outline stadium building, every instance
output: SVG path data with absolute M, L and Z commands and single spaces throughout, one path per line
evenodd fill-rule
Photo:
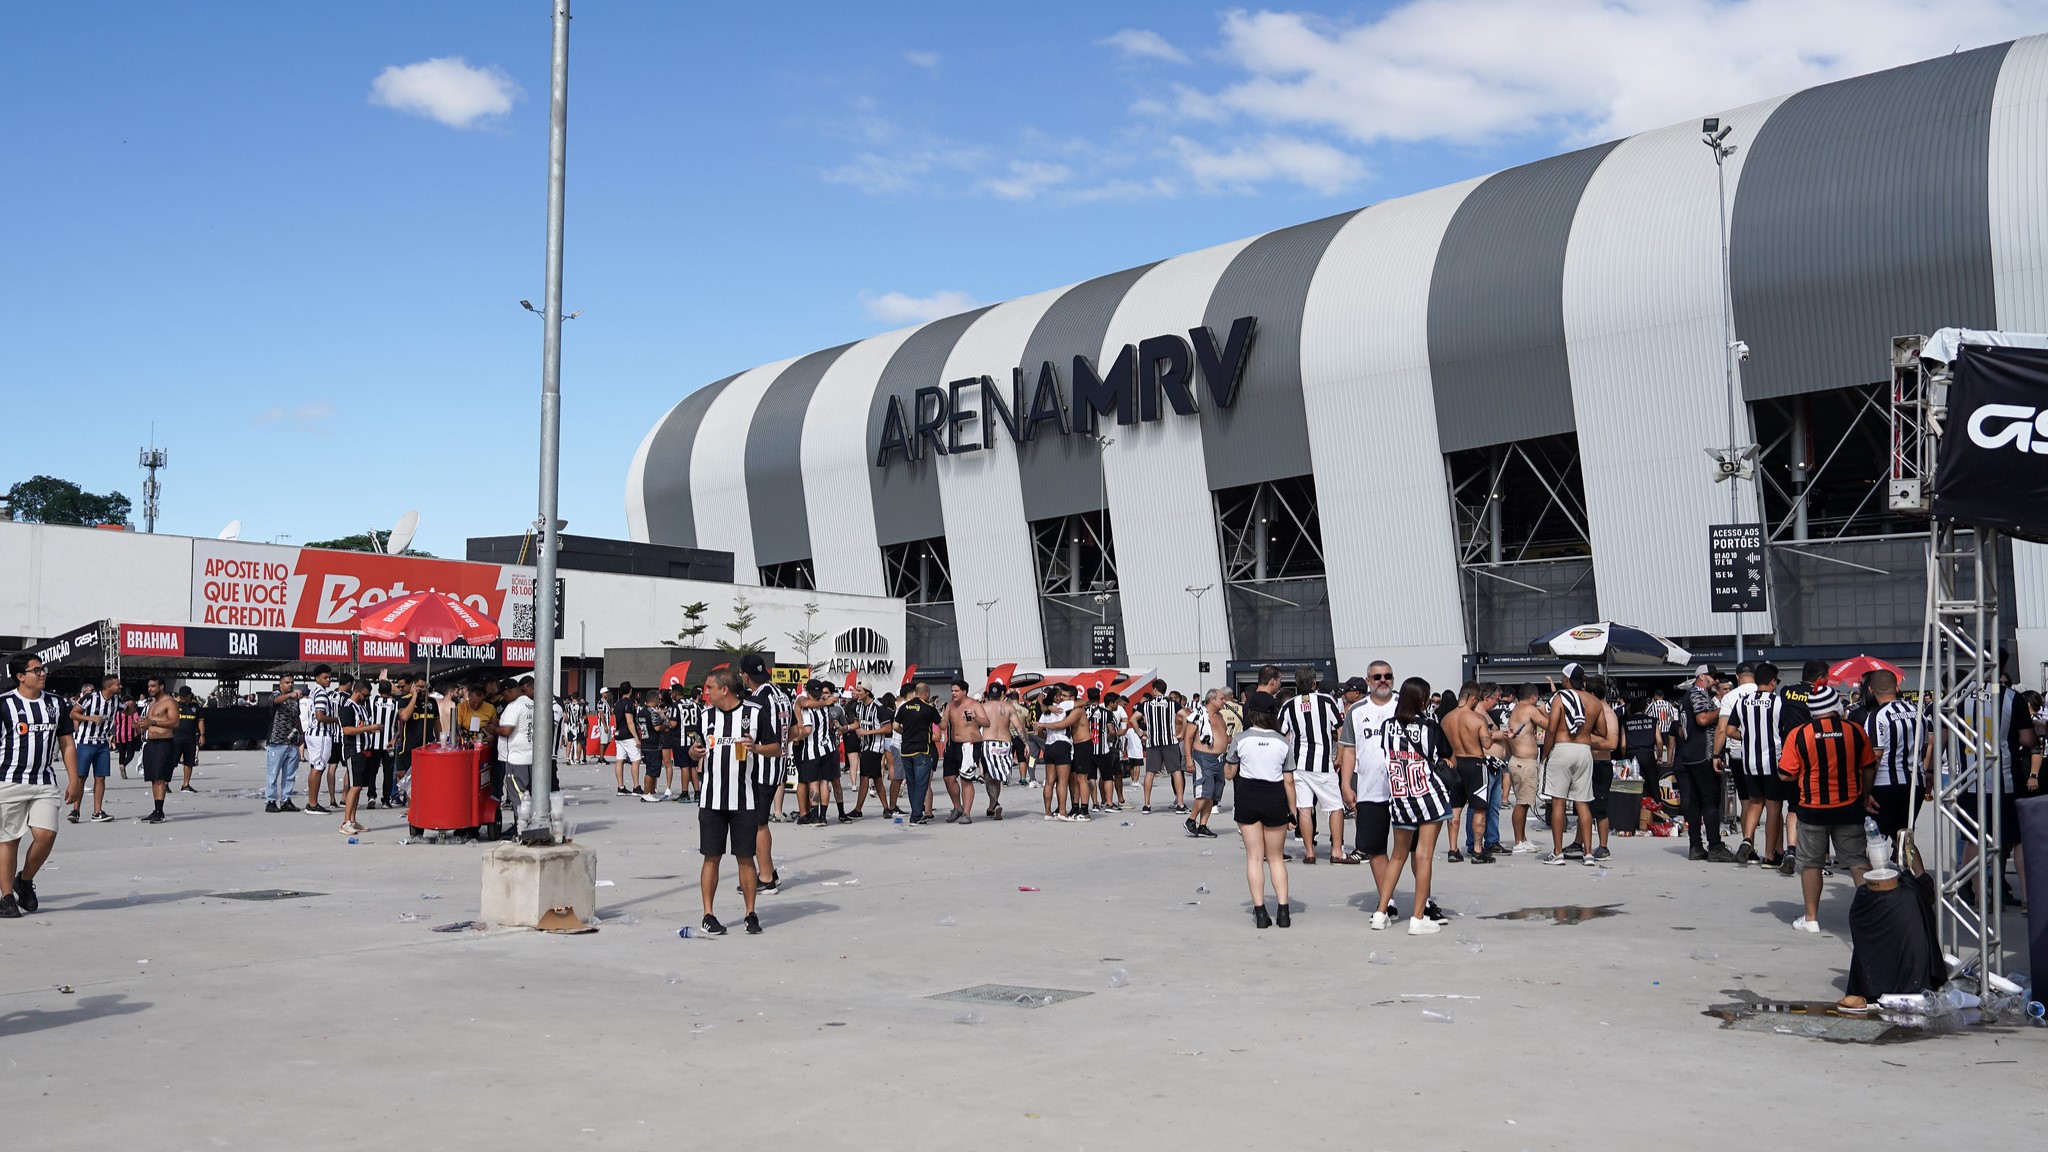
M 2048 37 L 2035 37 L 1866 75 L 1737 108 L 1701 111 L 1726 126 L 1727 288 L 1740 341 L 1738 442 L 1759 446 L 1754 481 L 1715 483 L 1709 454 L 1729 442 L 1719 181 L 1697 120 L 744 371 L 689 392 L 640 444 L 626 484 L 630 532 L 640 541 L 731 551 L 741 580 L 906 599 L 909 663 L 976 673 L 991 664 L 1155 666 L 1180 686 L 1196 683 L 1196 660 L 1225 661 L 1203 683 L 1261 661 L 1328 660 L 1348 675 L 1378 656 L 1437 681 L 1526 654 L 1532 637 L 1585 620 L 1625 620 L 1725 658 L 1738 618 L 1711 610 L 1709 525 L 1748 521 L 1765 527 L 1768 609 L 1741 618 L 1751 652 L 1918 655 L 1923 610 L 1925 525 L 1886 510 L 1890 339 L 1947 326 L 2048 332 Z M 2048 617 L 2048 565 L 2025 543 L 2007 551 L 2003 633 L 2020 644 L 2014 670 L 2035 681 Z

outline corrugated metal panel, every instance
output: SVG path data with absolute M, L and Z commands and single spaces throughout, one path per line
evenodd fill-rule
M 899 398 L 909 419 L 913 420 L 916 389 L 944 384 L 941 371 L 956 341 L 987 307 L 931 322 L 916 331 L 899 349 L 881 375 L 869 405 L 864 444 L 869 457 L 868 476 L 879 545 L 888 545 L 944 535 L 945 530 L 935 462 L 928 458 L 914 463 L 895 456 L 887 469 L 873 467 L 874 450 L 881 437 L 890 396 Z
M 2010 331 L 2048 333 L 2048 35 L 2016 40 L 2004 60 L 1995 93 L 1989 126 L 1988 197 L 1998 327 Z M 2018 632 L 2018 679 L 2041 688 L 2041 664 L 2048 659 L 2048 546 L 2015 540 L 2013 601 Z
M 645 482 L 649 456 L 659 434 L 681 405 L 686 402 L 687 397 L 673 406 L 650 427 L 639 444 L 627 471 L 624 492 L 628 539 L 643 542 L 648 541 L 648 514 Z
M 1204 436 L 1198 421 L 1168 416 L 1157 421 L 1120 429 L 1105 458 L 1127 657 L 1134 666 L 1155 666 L 1172 685 L 1185 689 L 1198 684 L 1197 660 L 1204 657 L 1214 662 L 1207 686 L 1222 684 L 1222 661 L 1228 658 L 1228 626 L 1213 506 L 1204 459 Z M 1218 282 L 1232 263 L 1255 240 L 1245 239 L 1174 258 L 1150 269 L 1124 296 L 1102 337 L 1104 351 L 1202 323 Z M 1211 589 L 1198 600 L 1184 589 L 1206 585 Z
M 1568 432 L 1575 428 L 1560 297 L 1564 257 L 1583 186 L 1614 144 L 1609 143 L 1510 169 L 1487 178 L 1464 199 L 1438 247 L 1427 308 L 1427 336 L 1440 446 L 1445 453 Z
M 803 422 L 803 480 L 809 517 L 814 574 L 819 590 L 874 595 L 885 594 L 886 585 L 869 484 L 872 455 L 861 416 L 869 410 L 881 374 L 899 350 L 920 328 L 912 327 L 872 337 L 853 345 L 827 369 L 815 390 Z
M 1701 143 L 1696 124 L 1689 123 L 1629 138 L 1611 152 L 1584 188 L 1567 250 L 1562 285 L 1564 321 L 1600 615 L 1675 635 L 1711 635 L 1732 632 L 1735 618 L 1710 612 L 1706 526 L 1731 520 L 1727 486 L 1713 483 L 1702 448 L 1725 445 L 1728 411 L 1724 353 L 1718 193 L 1711 152 Z M 1740 139 L 1755 138 L 1783 98 L 1720 113 Z M 1728 160 L 1729 194 L 1744 186 L 1744 150 Z M 1739 485 L 1743 520 L 1755 519 L 1755 486 Z M 1743 624 L 1751 634 L 1768 629 L 1766 617 L 1752 613 Z M 1739 404 L 1742 442 L 1750 442 L 1748 405 Z
M 746 438 L 745 471 L 756 564 L 767 565 L 810 558 L 811 549 L 806 496 L 802 482 L 801 448 L 805 418 L 813 393 L 827 368 L 851 345 L 844 345 L 802 357 L 774 381 L 758 403 Z
M 1873 383 L 1887 378 L 1891 337 L 1948 326 L 1991 327 L 1996 323 L 1987 188 L 1991 99 L 2008 45 L 1997 45 L 1808 89 L 1787 98 L 1750 142 L 1742 193 L 1732 201 L 1731 270 L 1737 334 L 1754 350 L 1742 373 L 1746 395 L 1753 400 Z
M 1300 475 L 1310 470 L 1309 441 L 1301 389 L 1301 316 L 1311 280 L 1331 238 L 1357 213 L 1353 211 L 1264 234 L 1240 252 L 1218 282 L 1202 316 L 1220 346 L 1237 318 L 1256 315 L 1257 323 L 1235 406 L 1218 410 L 1203 389 L 1197 389 L 1209 489 L 1218 490 Z
M 1445 493 L 1427 333 L 1427 312 L 1438 247 L 1461 204 L 1482 181 L 1473 180 L 1372 206 L 1350 220 L 1328 245 L 1306 298 L 1301 331 L 1301 369 L 1308 433 L 1315 463 L 1332 624 L 1340 673 L 1360 676 L 1373 659 L 1387 659 L 1401 676 L 1422 675 L 1437 685 L 1457 682 L 1465 648 L 1452 522 Z
M 772 382 L 796 360 L 787 359 L 743 372 L 729 383 L 704 412 L 691 462 L 690 493 L 700 547 L 733 552 L 735 581 L 743 585 L 760 583 L 753 548 L 745 466 L 746 437 L 760 399 Z
M 1052 362 L 1061 380 L 1071 389 L 1071 365 L 1075 354 L 1097 359 L 1108 323 L 1130 286 L 1154 265 L 1149 264 L 1080 283 L 1062 296 L 1038 323 L 1019 359 L 1027 389 L 1035 384 L 1042 363 Z M 1077 436 L 1050 435 L 1016 446 L 1023 489 L 1024 517 L 1032 521 L 1096 510 L 1101 505 L 1101 453 L 1094 443 Z M 1007 374 L 989 373 L 1008 396 L 1010 384 Z
M 994 448 L 946 455 L 937 461 L 963 664 L 969 670 L 1008 660 L 1043 665 L 1044 648 L 1031 539 L 1025 516 L 1018 454 L 999 427 Z M 1062 288 L 998 305 L 982 314 L 954 345 L 940 378 L 947 381 L 989 376 L 1001 382 L 1020 359 L 1034 331 L 1072 289 Z M 984 621 L 979 602 L 995 600 Z M 979 407 L 978 395 L 965 393 L 962 401 Z M 970 427 L 979 443 L 980 424 Z
M 641 538 L 649 542 L 688 547 L 699 547 L 691 494 L 692 458 L 703 416 L 712 403 L 739 374 L 735 374 L 705 386 L 683 397 L 650 433 L 639 450 L 628 496 L 629 523 L 636 495 L 641 511 Z

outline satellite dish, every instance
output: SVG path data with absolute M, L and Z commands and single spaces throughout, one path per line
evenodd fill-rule
M 387 554 L 402 554 L 409 546 L 416 534 L 419 520 L 418 510 L 409 510 L 402 515 L 388 538 L 385 548 Z
M 238 540 L 242 530 L 242 522 L 238 519 L 230 521 L 221 531 L 217 538 L 223 540 Z

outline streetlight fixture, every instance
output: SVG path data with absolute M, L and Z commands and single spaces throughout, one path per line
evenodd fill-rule
M 1737 338 L 1734 325 L 1725 172 L 1725 160 L 1736 153 L 1737 146 L 1727 142 L 1733 125 L 1723 125 L 1717 117 L 1708 117 L 1701 124 L 1702 141 L 1713 152 L 1717 176 L 1720 237 L 1721 298 L 1723 323 L 1727 432 L 1727 445 L 1724 453 L 1707 452 L 1715 458 L 1714 483 L 1729 482 L 1730 523 L 1740 523 L 1738 480 L 1753 480 L 1756 446 L 1738 443 L 1737 361 L 1748 359 L 1749 347 Z M 1738 663 L 1744 659 L 1744 614 L 1735 613 L 1735 658 Z
M 523 299 L 519 301 L 522 308 L 544 319 L 546 315 L 546 311 L 533 305 L 529 300 Z M 580 309 L 571 312 L 561 318 L 565 321 L 575 319 L 584 311 Z
M 1199 586 L 1188 585 L 1184 590 L 1194 597 L 1195 615 L 1196 684 L 1198 694 L 1202 687 L 1201 671 L 1202 653 L 1200 600 L 1203 595 L 1214 587 L 1212 583 Z

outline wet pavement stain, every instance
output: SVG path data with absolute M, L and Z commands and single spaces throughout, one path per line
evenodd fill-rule
M 1619 904 L 1594 906 L 1568 905 L 1527 907 L 1482 917 L 1489 920 L 1531 921 L 1547 920 L 1560 925 L 1572 925 L 1603 918 L 1622 915 Z
M 1722 1021 L 1724 1030 L 1757 1032 L 1819 1039 L 1834 1043 L 1894 1044 L 1915 1042 L 1966 1032 L 2006 1033 L 2012 1029 L 1982 1025 L 1965 1025 L 1960 1018 L 1913 1017 L 1915 1024 L 1878 1010 L 1866 1015 L 1843 1014 L 1829 1001 L 1774 1001 L 1746 989 L 1723 989 L 1721 994 L 1737 998 L 1733 1002 L 1708 1006 L 1701 1014 Z

